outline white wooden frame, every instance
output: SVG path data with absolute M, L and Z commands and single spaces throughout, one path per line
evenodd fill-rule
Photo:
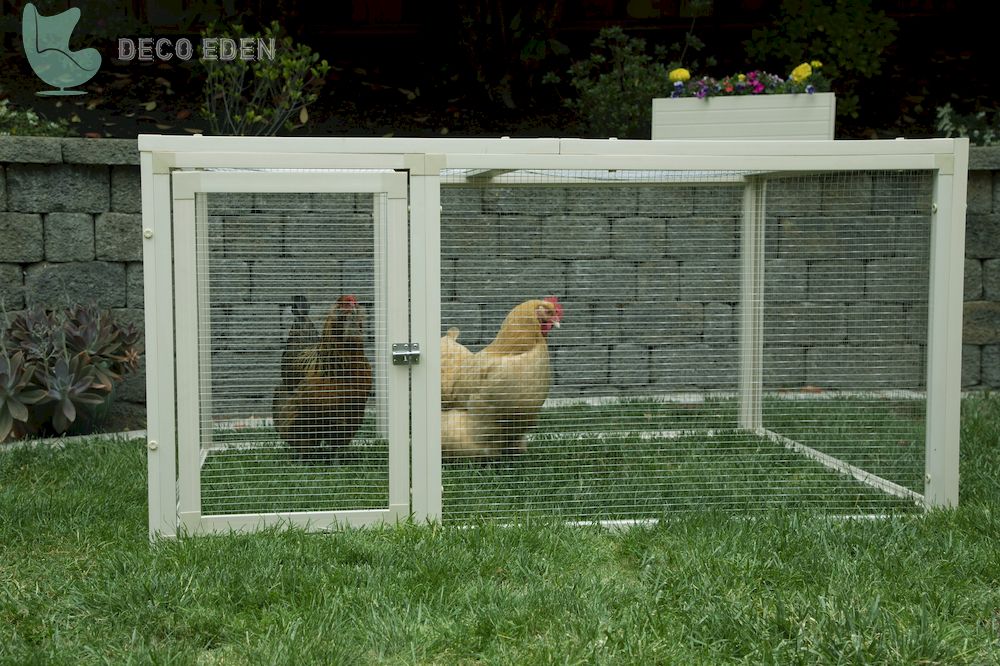
M 681 139 L 726 140 L 743 139 L 760 141 L 785 140 L 833 140 L 836 111 L 836 98 L 834 93 L 792 94 L 717 96 L 702 98 L 656 98 L 652 99 L 651 134 L 652 139 Z
M 241 192 L 282 192 L 297 193 L 330 192 L 369 193 L 388 196 L 385 218 L 375 206 L 375 271 L 377 300 L 385 304 L 385 322 L 377 320 L 383 313 L 376 308 L 375 330 L 384 331 L 388 340 L 407 340 L 407 309 L 406 237 L 407 175 L 398 173 L 283 173 L 199 171 L 177 170 L 171 174 L 173 220 L 176 345 L 177 471 L 177 501 L 178 529 L 186 533 L 245 530 L 276 523 L 290 523 L 321 530 L 338 525 L 358 525 L 399 520 L 409 514 L 409 445 L 407 415 L 405 409 L 385 410 L 389 448 L 389 493 L 386 509 L 206 516 L 201 513 L 200 473 L 204 450 L 212 447 L 212 443 L 202 441 L 202 418 L 198 386 L 207 374 L 208 359 L 198 350 L 199 328 L 207 325 L 206 303 L 201 302 L 197 277 L 207 274 L 196 265 L 196 204 L 205 200 L 198 193 Z M 409 391 L 406 373 L 392 368 L 386 359 L 381 359 L 389 373 L 377 373 L 379 404 L 409 404 Z
M 514 169 L 731 171 L 799 173 L 838 170 L 927 170 L 934 173 L 930 296 L 928 322 L 925 492 L 921 495 L 903 488 L 897 492 L 930 508 L 958 505 L 958 480 L 962 281 L 968 141 L 964 139 L 872 141 L 633 141 L 565 139 L 464 139 L 189 137 L 145 135 L 139 137 L 143 182 L 149 414 L 150 533 L 171 537 L 178 531 L 171 507 L 176 490 L 174 400 L 173 339 L 173 294 L 168 276 L 160 267 L 171 265 L 169 174 L 175 170 L 214 168 L 273 169 L 381 169 L 405 172 L 409 179 L 412 308 L 409 339 L 421 345 L 421 363 L 412 368 L 412 511 L 417 520 L 441 520 L 439 331 L 440 327 L 440 176 L 443 169 L 510 170 Z M 765 430 L 760 426 L 760 315 L 755 313 L 763 278 L 763 211 L 758 208 L 764 189 L 750 176 L 745 202 L 741 331 L 741 424 L 839 471 L 892 493 L 896 485 Z M 315 514 L 282 516 L 275 519 L 316 525 Z

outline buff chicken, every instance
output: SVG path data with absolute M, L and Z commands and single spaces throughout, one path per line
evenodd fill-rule
M 442 454 L 447 457 L 472 457 L 492 459 L 526 451 L 528 434 L 534 426 L 551 387 L 551 368 L 547 337 L 552 328 L 559 328 L 562 317 L 562 307 L 554 296 L 545 299 L 524 301 L 508 313 L 493 341 L 475 355 L 458 342 L 459 331 L 452 328 L 442 340 L 442 411 L 441 436 Z

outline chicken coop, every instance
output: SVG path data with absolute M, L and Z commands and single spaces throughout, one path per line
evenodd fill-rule
M 461 524 L 546 517 L 573 522 L 631 523 L 708 509 L 739 513 L 792 508 L 842 515 L 883 515 L 957 504 L 964 236 L 968 142 L 949 139 L 878 141 L 637 141 L 558 139 L 273 138 L 141 136 L 148 401 L 149 517 L 151 535 L 167 536 L 291 524 L 318 530 L 412 519 Z

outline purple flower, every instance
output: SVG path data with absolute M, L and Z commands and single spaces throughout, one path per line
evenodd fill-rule
M 812 94 L 816 91 L 815 86 L 809 84 L 806 88 L 806 92 L 811 95 Z

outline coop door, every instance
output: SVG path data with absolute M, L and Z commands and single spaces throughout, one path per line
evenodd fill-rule
M 392 343 L 407 342 L 407 183 L 405 173 L 368 171 L 228 171 L 177 172 L 173 175 L 179 518 L 187 532 L 224 531 L 290 523 L 315 529 L 392 520 L 409 512 L 408 368 L 390 363 Z

